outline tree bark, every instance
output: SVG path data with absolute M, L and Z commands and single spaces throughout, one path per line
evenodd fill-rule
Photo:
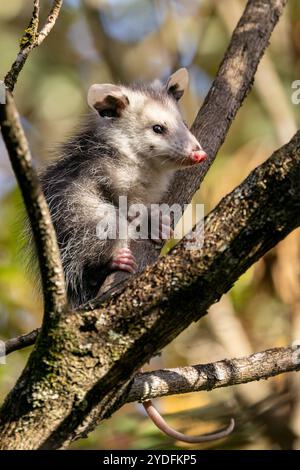
M 268 378 L 285 372 L 300 370 L 300 345 L 296 347 L 280 348 L 275 348 L 253 354 L 246 357 L 220 361 L 208 364 L 201 364 L 192 366 L 169 369 L 158 370 L 151 372 L 138 373 L 134 378 L 127 397 L 127 402 L 131 402 L 147 400 L 159 397 L 206 390 L 251 382 Z

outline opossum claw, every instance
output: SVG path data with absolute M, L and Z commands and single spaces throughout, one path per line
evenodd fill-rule
M 135 273 L 137 269 L 137 264 L 134 255 L 133 255 L 131 250 L 127 247 L 123 247 L 123 248 L 118 249 L 114 255 L 113 256 L 110 262 L 110 268 L 113 270 L 119 270 L 126 271 L 131 273 Z

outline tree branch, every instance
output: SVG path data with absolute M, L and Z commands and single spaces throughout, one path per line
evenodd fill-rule
M 35 47 L 40 45 L 49 34 L 54 26 L 59 15 L 63 2 L 63 0 L 53 0 L 53 4 L 45 23 L 43 27 L 40 31 L 36 39 L 36 43 Z
M 40 1 L 38 0 L 34 0 L 33 12 L 29 24 L 24 33 L 20 41 L 20 49 L 16 59 L 12 65 L 10 70 L 5 77 L 4 81 L 7 88 L 12 92 L 13 90 L 19 75 L 31 51 L 36 47 L 40 45 L 50 32 L 55 24 L 59 14 L 63 1 L 64 0 L 54 0 L 52 7 L 44 25 L 40 32 L 38 32 L 39 23 Z
M 82 431 L 82 426 L 89 431 L 99 420 L 110 415 L 125 400 L 124 389 L 128 378 L 149 359 L 173 339 L 193 321 L 197 320 L 207 312 L 207 308 L 226 292 L 240 275 L 288 233 L 300 224 L 300 193 L 299 189 L 300 167 L 300 132 L 298 132 L 290 143 L 275 152 L 269 160 L 252 172 L 248 178 L 229 195 L 224 198 L 214 211 L 209 214 L 205 221 L 205 237 L 203 247 L 198 250 L 187 250 L 185 238 L 168 256 L 160 260 L 137 279 L 132 279 L 123 292 L 102 305 L 98 310 L 88 311 L 80 316 L 80 329 L 89 331 L 88 337 L 95 355 L 95 345 L 92 339 L 95 333 L 101 352 L 101 371 L 94 385 L 85 396 L 93 413 L 73 411 L 60 425 L 45 442 L 43 446 L 65 445 L 67 434 L 78 437 L 74 429 L 74 418 L 81 422 L 79 435 Z M 75 315 L 68 321 L 74 325 L 77 320 Z M 118 386 L 112 385 L 117 376 Z M 64 438 L 59 438 L 64 433 Z
M 7 340 L 4 347 L 5 355 L 7 355 L 13 352 L 24 348 L 33 345 L 36 341 L 38 335 L 40 331 L 40 328 L 38 328 L 26 334 Z
M 246 7 L 232 35 L 230 43 L 220 66 L 216 77 L 192 126 L 192 131 L 196 136 L 207 153 L 208 157 L 204 164 L 194 168 L 185 170 L 184 173 L 178 172 L 173 183 L 173 190 L 170 194 L 168 202 L 182 204 L 190 202 L 195 192 L 199 187 L 223 143 L 231 125 L 237 113 L 251 89 L 257 68 L 267 46 L 272 32 L 278 21 L 288 0 L 248 0 Z
M 227 360 L 227 359 L 213 363 L 170 369 L 165 369 L 142 373 L 138 373 L 134 378 L 126 399 L 127 402 L 142 401 L 159 397 L 185 393 L 196 392 L 251 382 L 272 377 L 283 373 L 300 370 L 300 345 L 295 347 L 275 348 L 253 354 L 249 356 Z

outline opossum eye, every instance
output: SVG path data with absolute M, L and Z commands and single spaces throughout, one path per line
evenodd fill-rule
M 100 116 L 105 118 L 106 117 L 110 118 L 113 117 L 117 117 L 117 113 L 116 110 L 107 108 L 108 109 L 103 109 L 98 111 Z
M 163 134 L 166 130 L 166 128 L 164 126 L 160 125 L 156 124 L 158 125 L 154 125 L 153 128 L 152 128 L 155 133 L 159 134 Z

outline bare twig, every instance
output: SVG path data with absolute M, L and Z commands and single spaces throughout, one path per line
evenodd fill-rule
M 36 42 L 36 46 L 39 46 L 49 34 L 54 26 L 58 17 L 61 8 L 63 3 L 63 0 L 54 0 L 53 4 L 45 23 L 43 27 L 40 31 L 37 37 Z
M 213 363 L 170 369 L 157 370 L 152 372 L 138 373 L 134 378 L 126 400 L 127 402 L 142 401 L 159 397 L 177 394 L 194 392 L 246 383 L 272 377 L 283 373 L 300 370 L 300 344 L 299 346 L 282 348 L 275 348 L 253 354 L 249 356 L 227 360 L 227 359 Z
M 38 0 L 34 0 L 33 12 L 29 24 L 24 33 L 20 41 L 20 49 L 16 59 L 12 65 L 10 70 L 6 75 L 4 81 L 8 90 L 13 91 L 15 85 L 19 75 L 26 61 L 29 54 L 35 47 L 39 46 L 48 35 L 55 24 L 59 14 L 63 1 L 64 0 L 54 0 L 50 12 L 42 29 L 38 32 L 39 23 L 40 1 Z
M 37 337 L 40 330 L 41 329 L 35 329 L 29 333 L 10 339 L 5 342 L 5 354 L 7 355 L 14 351 L 16 351 L 32 345 L 35 343 Z

